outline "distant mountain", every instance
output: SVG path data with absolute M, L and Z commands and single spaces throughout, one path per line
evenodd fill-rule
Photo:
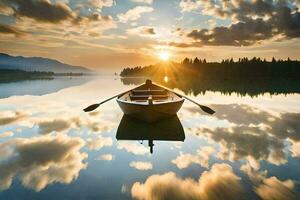
M 46 58 L 38 57 L 33 57 L 11 56 L 7 54 L 1 53 L 0 54 L 0 69 L 14 69 L 28 71 L 52 72 L 57 73 L 91 73 L 92 71 L 86 68 L 79 66 L 75 66 L 62 63 L 56 60 Z

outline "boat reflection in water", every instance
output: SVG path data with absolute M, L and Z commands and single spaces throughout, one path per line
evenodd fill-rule
M 180 121 L 177 115 L 163 120 L 152 123 L 148 123 L 131 117 L 127 115 L 123 115 L 122 119 L 118 127 L 116 138 L 118 140 L 136 140 L 141 141 L 148 140 L 148 144 L 150 148 L 150 153 L 153 153 L 154 140 L 165 141 L 185 141 L 185 135 L 184 130 Z

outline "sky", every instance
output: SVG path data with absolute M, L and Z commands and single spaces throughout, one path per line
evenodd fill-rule
M 68 64 L 79 65 L 98 70 L 120 70 L 125 67 L 149 65 L 158 62 L 162 53 L 168 53 L 173 61 L 180 61 L 185 57 L 194 57 L 205 58 L 209 61 L 220 61 L 227 58 L 252 57 L 261 57 L 269 60 L 273 57 L 285 59 L 289 57 L 293 59 L 300 59 L 300 0 L 25 0 L 0 0 L 0 52 L 13 55 L 32 56 L 40 56 L 55 59 Z

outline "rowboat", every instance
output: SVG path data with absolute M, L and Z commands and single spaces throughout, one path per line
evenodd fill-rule
M 117 130 L 116 137 L 117 140 L 133 140 L 142 141 L 147 140 L 150 149 L 150 153 L 154 153 L 153 152 L 154 141 L 185 141 L 185 135 L 184 130 L 180 121 L 176 114 L 169 118 L 151 123 L 144 122 L 126 115 L 125 114 L 122 118 Z
M 117 101 L 120 107 L 123 111 L 125 115 L 128 115 L 147 122 L 154 122 L 163 119 L 171 117 L 175 115 L 181 107 L 185 99 L 191 102 L 200 107 L 201 110 L 211 115 L 215 113 L 215 111 L 208 107 L 200 104 L 188 97 L 171 90 L 165 87 L 154 84 L 151 80 L 147 80 L 145 83 L 135 88 L 125 92 L 118 94 L 100 102 L 100 103 L 93 104 L 83 109 L 85 112 L 89 112 L 93 111 L 103 104 L 113 99 L 117 98 Z
M 150 122 L 150 123 L 175 116 L 181 107 L 184 101 L 184 99 L 179 95 L 158 85 L 154 84 L 151 80 L 147 80 L 145 83 L 137 87 L 118 96 L 116 100 L 118 104 L 124 113 L 124 114 L 146 122 Z

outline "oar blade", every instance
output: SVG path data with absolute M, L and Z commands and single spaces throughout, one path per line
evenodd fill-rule
M 201 105 L 200 108 L 205 112 L 211 115 L 215 113 L 215 111 L 210 108 L 206 106 Z
M 98 108 L 100 105 L 101 104 L 93 104 L 89 106 L 84 109 L 85 112 L 89 112 L 94 110 Z

